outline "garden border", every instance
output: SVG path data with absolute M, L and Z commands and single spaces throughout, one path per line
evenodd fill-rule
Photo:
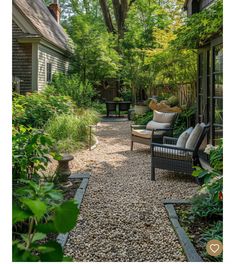
M 77 208 L 80 209 L 83 198 L 89 181 L 90 175 L 91 177 L 90 173 L 86 172 L 84 173 L 72 173 L 69 177 L 69 179 L 82 179 L 82 181 L 79 186 L 79 187 L 76 191 L 74 198 L 77 203 L 78 201 L 78 205 Z M 64 248 L 68 239 L 69 233 L 70 232 L 64 233 L 66 234 L 61 233 L 57 236 L 56 241 Z
M 163 201 L 164 206 L 166 209 L 173 227 L 179 239 L 179 241 L 189 262 L 204 262 L 202 258 L 197 252 L 194 246 L 187 235 L 185 231 L 181 226 L 178 220 L 178 216 L 175 210 L 174 205 L 175 204 L 190 204 L 190 201 L 186 200 L 179 200 L 171 199 L 173 200 L 168 199 Z

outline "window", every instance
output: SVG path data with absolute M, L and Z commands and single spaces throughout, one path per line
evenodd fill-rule
M 198 107 L 197 118 L 198 122 L 203 122 L 211 124 L 210 131 L 208 138 L 208 142 L 212 144 L 217 144 L 218 140 L 223 137 L 223 52 L 222 39 L 219 38 L 212 41 L 208 46 L 204 47 L 199 50 L 198 61 L 198 84 L 197 89 Z
M 51 83 L 52 79 L 52 64 L 50 63 L 46 63 L 46 81 L 47 83 Z
M 213 121 L 213 126 L 212 130 L 214 143 L 216 143 L 217 139 L 221 138 L 222 137 L 223 125 L 223 49 L 222 44 L 220 44 L 213 47 L 213 102 L 212 100 L 213 108 L 213 118 L 212 123 Z

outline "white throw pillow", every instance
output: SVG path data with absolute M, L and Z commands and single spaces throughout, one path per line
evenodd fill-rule
M 189 128 L 182 133 L 179 137 L 177 141 L 176 146 L 181 148 L 185 148 L 186 143 L 192 131 L 193 131 L 193 127 L 191 127 Z
M 169 113 L 159 112 L 155 110 L 154 109 L 153 121 L 161 123 L 171 123 L 176 114 L 177 113 Z
M 194 149 L 199 137 L 200 137 L 205 125 L 204 123 L 200 123 L 202 124 L 197 124 L 194 128 L 189 137 L 186 143 L 185 148 L 190 149 Z

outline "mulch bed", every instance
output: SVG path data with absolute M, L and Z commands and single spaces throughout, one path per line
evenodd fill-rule
M 60 184 L 59 188 L 63 191 L 64 199 L 65 200 L 69 200 L 74 198 L 75 194 L 81 183 L 82 179 L 70 179 L 72 180 L 67 180 L 67 181 Z
M 199 254 L 205 262 L 218 261 L 216 258 L 208 256 L 207 252 L 206 251 L 206 245 L 204 241 L 202 241 L 202 234 L 209 228 L 210 228 L 213 223 L 213 222 L 207 220 L 197 219 L 193 219 L 191 215 L 190 216 L 191 205 L 189 204 L 178 204 L 174 206 L 178 216 L 180 225 L 182 226 Z

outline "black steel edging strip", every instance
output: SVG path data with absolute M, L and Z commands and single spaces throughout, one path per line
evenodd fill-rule
M 75 200 L 78 204 L 78 208 L 79 210 L 81 205 L 87 186 L 89 181 L 89 177 L 84 177 L 80 185 L 75 194 L 74 198 Z M 63 234 L 61 233 L 57 236 L 56 241 L 60 244 L 63 249 L 68 239 L 69 233 L 68 231 L 67 233 Z
M 203 262 L 203 260 L 201 257 L 197 252 L 195 248 L 191 242 L 183 228 L 180 225 L 180 224 L 178 220 L 178 216 L 176 212 L 173 204 L 182 204 L 182 200 L 164 200 L 163 203 L 168 213 L 170 220 L 177 235 L 179 239 L 181 245 L 189 262 Z M 183 202 L 184 204 L 188 204 L 189 202 L 184 200 Z

